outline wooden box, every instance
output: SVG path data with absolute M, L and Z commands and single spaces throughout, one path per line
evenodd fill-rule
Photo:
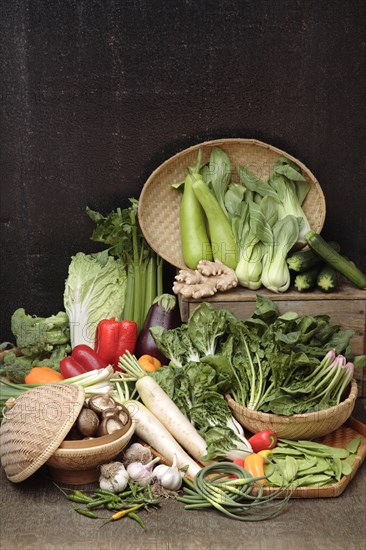
M 241 287 L 228 292 L 220 293 L 204 300 L 211 303 L 218 309 L 224 308 L 229 310 L 239 318 L 244 320 L 252 314 L 255 308 L 256 294 L 260 294 L 267 297 L 276 302 L 281 312 L 290 311 L 295 311 L 300 314 L 318 315 L 317 314 L 329 315 L 332 322 L 353 330 L 355 334 L 351 342 L 352 350 L 355 355 L 366 354 L 365 328 L 366 320 L 366 290 L 361 290 L 344 283 L 336 292 L 327 294 L 317 291 L 306 293 L 300 293 L 296 291 L 290 290 L 282 294 L 276 294 L 263 288 L 256 291 L 249 290 Z M 202 300 L 185 299 L 180 297 L 180 309 L 182 321 L 186 322 L 193 311 Z M 366 368 L 355 371 L 355 377 L 357 381 L 360 396 L 366 396 Z

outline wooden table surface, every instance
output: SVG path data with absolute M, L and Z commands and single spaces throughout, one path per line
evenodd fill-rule
M 26 550 L 31 549 L 46 550 L 87 549 L 110 550 L 218 550 L 227 549 L 266 550 L 345 550 L 360 550 L 366 547 L 366 462 L 364 462 L 354 478 L 341 496 L 334 498 L 310 499 L 292 499 L 279 516 L 266 521 L 256 522 L 239 522 L 228 518 L 215 511 L 185 511 L 182 504 L 172 500 L 164 501 L 160 509 L 142 513 L 147 527 L 146 531 L 133 521 L 127 518 L 101 527 L 102 521 L 86 518 L 73 511 L 71 505 L 52 483 L 45 467 L 20 484 L 13 484 L 7 480 L 2 469 L 1 479 L 0 550 Z M 365 422 L 365 402 L 358 401 L 354 416 Z M 100 515 L 109 516 L 109 512 L 103 510 Z M 79 486 L 83 489 L 94 486 Z

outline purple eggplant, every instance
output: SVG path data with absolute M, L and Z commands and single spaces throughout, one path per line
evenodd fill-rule
M 138 358 L 145 354 L 150 355 L 158 359 L 163 364 L 167 364 L 168 361 L 164 354 L 159 350 L 150 332 L 150 327 L 160 326 L 167 330 L 175 328 L 182 324 L 176 298 L 174 295 L 168 294 L 162 294 L 154 300 L 148 312 L 145 320 L 139 334 L 134 354 Z

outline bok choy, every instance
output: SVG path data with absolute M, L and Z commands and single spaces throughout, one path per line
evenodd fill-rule
M 215 146 L 211 151 L 209 162 L 200 166 L 200 173 L 230 222 L 235 238 L 238 260 L 235 271 L 240 285 L 256 290 L 262 285 L 275 292 L 284 292 L 289 286 L 290 276 L 286 261 L 287 253 L 298 243 L 303 243 L 305 234 L 310 230 L 309 223 L 301 206 L 309 190 L 309 185 L 296 164 L 285 157 L 278 157 L 267 179 L 263 180 L 244 166 L 237 164 L 236 169 L 240 183 L 233 182 L 232 165 L 227 153 Z

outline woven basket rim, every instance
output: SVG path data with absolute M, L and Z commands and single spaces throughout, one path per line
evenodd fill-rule
M 316 177 L 304 163 L 292 155 L 277 147 L 254 138 L 221 138 L 197 143 L 179 151 L 161 163 L 150 175 L 144 184 L 140 194 L 138 208 L 139 224 L 146 240 L 153 250 L 165 260 L 174 266 L 182 269 L 186 268 L 183 260 L 179 258 L 181 254 L 180 242 L 175 245 L 177 249 L 167 246 L 167 242 L 164 236 L 170 234 L 171 226 L 164 226 L 164 222 L 155 228 L 151 228 L 151 220 L 148 219 L 151 211 L 152 203 L 148 195 L 151 193 L 150 188 L 159 180 L 159 176 L 165 173 L 168 168 L 178 165 L 183 158 L 198 150 L 223 145 L 237 144 L 247 146 L 255 146 L 264 150 L 267 150 L 279 156 L 284 156 L 298 165 L 306 175 L 317 194 L 317 205 L 320 211 L 320 215 L 318 221 L 311 227 L 319 234 L 325 222 L 326 208 L 326 204 L 324 195 L 321 187 Z M 162 200 L 169 205 L 174 203 L 179 200 L 179 191 L 176 191 L 176 200 L 169 194 L 163 196 Z M 161 205 L 159 202 L 159 205 L 155 205 L 155 213 Z M 175 225 L 172 234 L 176 234 Z M 162 175 L 163 179 L 167 176 Z
M 119 437 L 111 438 L 109 441 L 101 443 L 97 440 L 102 438 L 95 438 L 94 445 L 90 445 L 82 447 L 69 447 L 59 446 L 53 454 L 57 457 L 61 458 L 66 457 L 73 454 L 84 454 L 86 455 L 98 451 L 98 453 L 102 453 L 110 448 L 115 446 L 123 441 L 131 439 L 131 438 L 135 430 L 135 426 L 132 422 L 128 429 L 128 430 L 118 436 Z
M 309 422 L 317 420 L 317 421 L 325 419 L 335 414 L 340 412 L 354 403 L 357 397 L 358 391 L 357 381 L 352 377 L 350 391 L 348 397 L 337 405 L 322 410 L 309 413 L 304 413 L 287 416 L 275 415 L 275 414 L 252 410 L 239 404 L 229 395 L 226 396 L 229 403 L 230 403 L 245 414 L 249 420 L 254 419 L 275 423 L 288 423 L 290 422 L 294 424 L 299 423 Z

